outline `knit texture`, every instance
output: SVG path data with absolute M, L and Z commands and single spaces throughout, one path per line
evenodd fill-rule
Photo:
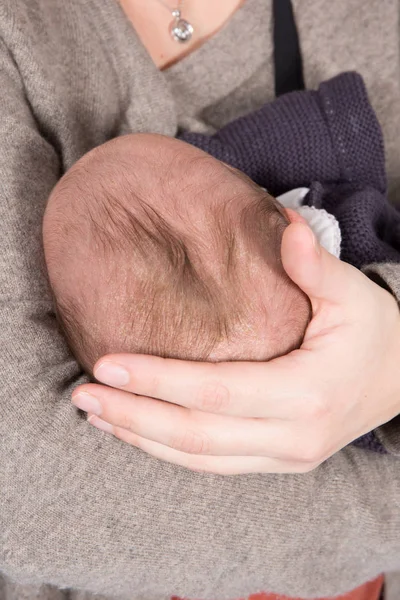
M 192 55 L 164 73 L 158 73 L 115 0 L 1 0 L 0 5 L 0 367 L 0 571 L 19 582 L 36 586 L 43 582 L 131 600 L 161 600 L 171 597 L 234 599 L 262 590 L 307 598 L 339 595 L 386 571 L 395 571 L 400 563 L 399 532 L 400 469 L 397 457 L 347 447 L 311 473 L 300 475 L 262 475 L 222 477 L 189 472 L 153 459 L 88 426 L 84 416 L 71 406 L 70 397 L 73 387 L 85 380 L 57 328 L 42 261 L 41 223 L 47 196 L 58 179 L 83 153 L 115 136 L 134 131 L 151 131 L 175 136 L 179 128 L 212 133 L 247 112 L 254 111 L 273 98 L 270 1 L 248 0 L 222 31 Z M 383 127 L 390 152 L 389 173 L 394 190 L 400 151 L 395 119 L 400 113 L 400 88 L 398 78 L 398 0 L 345 0 L 336 1 L 295 0 L 307 86 L 317 84 L 352 65 L 366 80 L 374 108 L 382 121 L 395 125 Z M 381 433 L 390 432 L 391 452 L 399 451 L 399 425 L 387 424 Z M 381 271 L 388 285 L 400 291 L 398 267 Z M 4 586 L 6 596 L 23 597 L 21 587 Z
M 299 91 L 288 94 L 266 104 L 261 108 L 230 123 L 212 136 L 188 132 L 181 133 L 181 138 L 220 159 L 243 171 L 258 184 L 267 188 L 270 193 L 278 195 L 296 187 L 310 186 L 312 181 L 341 183 L 353 181 L 360 185 L 371 185 L 383 193 L 386 189 L 385 165 L 382 134 L 376 117 L 370 104 L 362 78 L 357 73 L 345 73 L 321 84 L 317 91 Z

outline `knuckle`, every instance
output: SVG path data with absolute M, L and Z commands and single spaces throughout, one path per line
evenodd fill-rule
M 138 433 L 137 430 L 137 425 L 130 415 L 122 414 L 118 420 L 118 427 L 128 431 Z
M 314 395 L 314 396 L 306 398 L 304 404 L 304 410 L 303 414 L 306 418 L 315 422 L 320 422 L 326 418 L 330 413 L 328 397 L 327 395 Z
M 220 412 L 226 409 L 230 403 L 230 394 L 228 388 L 219 382 L 208 382 L 200 388 L 197 399 L 197 405 L 199 409 L 208 412 Z
M 198 454 L 198 455 L 210 453 L 210 441 L 205 434 L 196 432 L 191 430 L 187 430 L 183 435 L 174 437 L 171 441 L 171 447 L 176 450 L 188 454 Z
M 315 433 L 308 436 L 308 438 L 303 441 L 297 455 L 297 460 L 307 465 L 316 465 L 322 462 L 326 455 L 326 444 L 325 439 Z M 315 467 L 312 466 L 310 470 Z
M 157 399 L 160 386 L 160 379 L 158 375 L 153 374 L 150 379 L 149 384 L 147 391 L 147 395 L 148 394 L 152 397 L 156 397 Z

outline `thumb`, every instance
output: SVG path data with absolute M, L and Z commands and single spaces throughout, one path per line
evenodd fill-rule
M 305 224 L 297 222 L 289 225 L 286 229 L 283 236 L 281 250 L 283 266 L 289 276 L 309 297 L 312 303 L 323 300 L 334 303 L 343 303 L 353 297 L 355 290 L 357 294 L 359 278 L 361 274 L 353 267 L 335 257 L 319 245 L 311 229 Z

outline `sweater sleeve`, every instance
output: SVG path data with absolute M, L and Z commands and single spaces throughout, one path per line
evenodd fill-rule
M 75 587 L 103 595 L 158 600 L 176 595 L 195 598 L 244 597 L 257 590 L 269 590 L 295 597 L 335 596 L 372 578 L 384 570 L 395 570 L 400 560 L 397 534 L 400 526 L 398 503 L 400 476 L 397 461 L 391 456 L 380 456 L 352 448 L 340 452 L 316 470 L 303 475 L 255 475 L 240 477 L 222 477 L 190 472 L 156 460 L 92 428 L 70 402 L 71 391 L 83 378 L 57 329 L 46 280 L 41 245 L 41 221 L 46 198 L 61 173 L 56 144 L 37 123 L 12 56 L 0 44 L 0 385 L 0 572 L 23 583 L 37 585 L 44 581 L 62 587 Z

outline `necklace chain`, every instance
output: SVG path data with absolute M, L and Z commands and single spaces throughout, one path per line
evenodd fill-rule
M 184 0 L 179 0 L 178 6 L 176 8 L 172 8 L 163 0 L 158 0 L 160 4 L 162 4 L 170 13 L 174 13 L 177 9 L 178 10 L 181 12 L 182 12 L 184 4 Z

